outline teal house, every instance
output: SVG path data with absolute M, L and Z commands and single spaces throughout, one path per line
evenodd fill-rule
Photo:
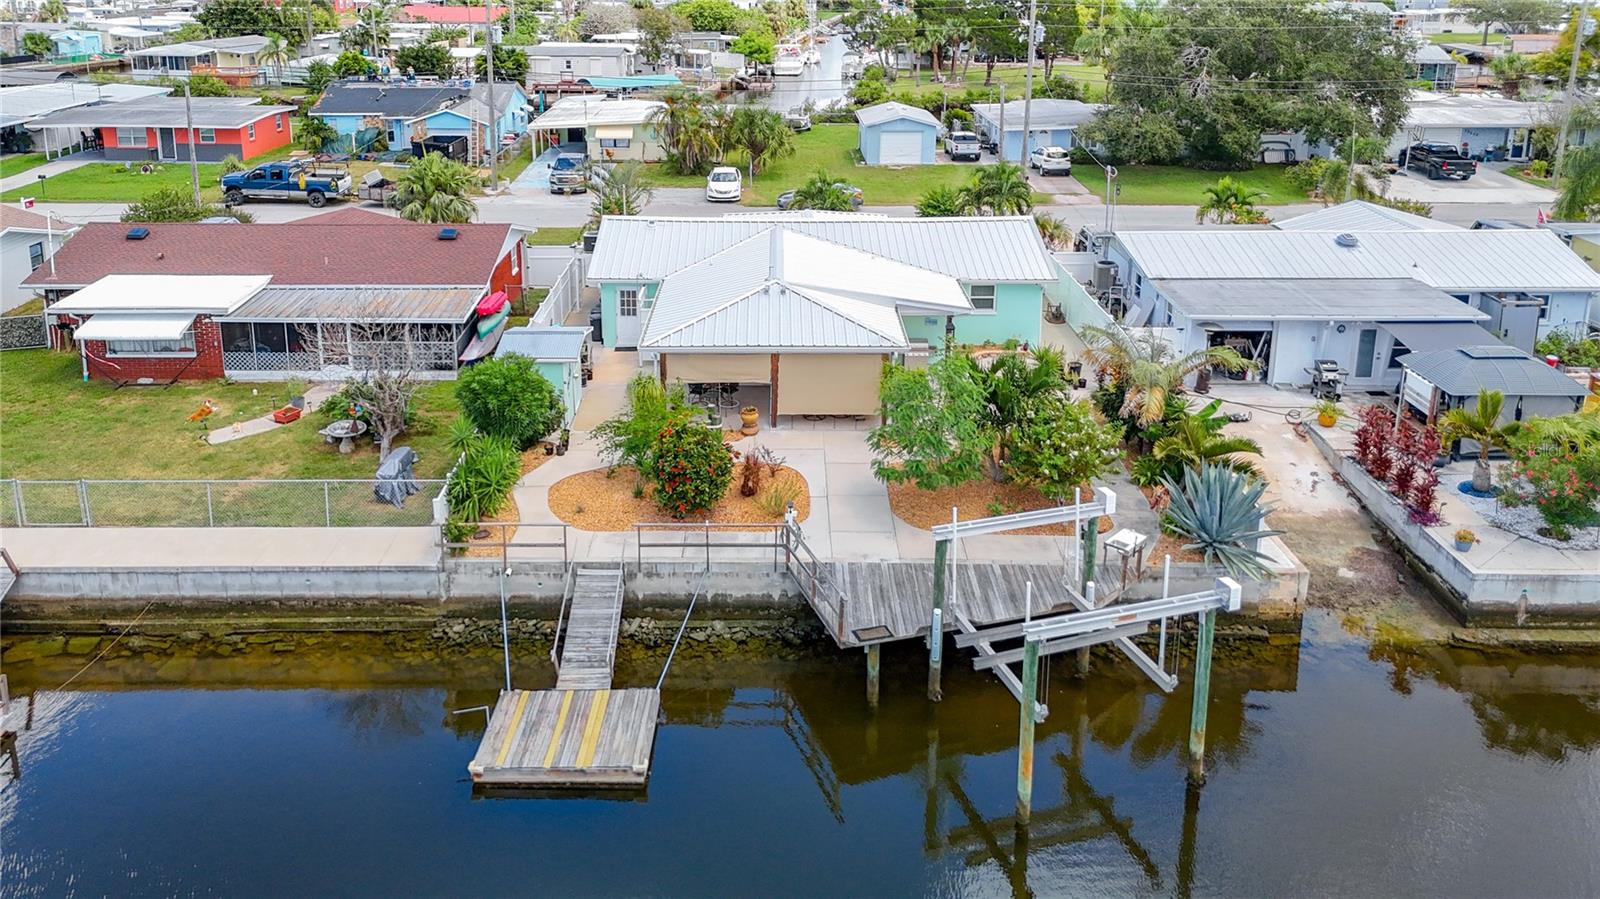
M 532 359 L 541 375 L 555 387 L 562 398 L 564 409 L 563 426 L 570 427 L 582 402 L 585 383 L 584 369 L 587 359 L 589 328 L 527 325 L 507 329 L 502 336 L 495 355 L 517 354 Z
M 876 411 L 878 379 L 885 364 L 926 358 L 952 332 L 957 343 L 1039 342 L 1047 287 L 1055 289 L 1061 272 L 1043 244 L 1032 217 L 892 218 L 854 213 L 790 212 L 720 218 L 608 217 L 603 220 L 586 278 L 599 291 L 603 342 L 610 348 L 637 348 L 669 382 L 732 384 L 769 389 L 769 415 L 862 415 Z

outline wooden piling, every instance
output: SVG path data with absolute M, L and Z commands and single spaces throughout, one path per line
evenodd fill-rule
M 933 607 L 929 638 L 928 699 L 938 703 L 942 698 L 942 634 L 944 609 L 947 589 L 947 560 L 950 544 L 949 540 L 939 540 L 935 545 L 933 580 Z
M 1019 755 L 1017 779 L 1017 809 L 1016 818 L 1019 824 L 1025 824 L 1030 820 L 1034 759 L 1034 742 L 1035 711 L 1039 665 L 1039 642 L 1035 640 L 1025 640 L 1022 677 L 1023 693 L 1020 705 L 1019 734 Z
M 1212 663 L 1216 613 L 1215 609 L 1209 609 L 1200 616 L 1196 648 L 1194 681 L 1189 742 L 1189 782 L 1197 786 L 1205 782 L 1204 758 L 1208 702 Z
M 880 644 L 872 644 L 866 647 L 867 667 L 867 699 L 870 706 L 875 709 L 879 704 L 880 681 Z

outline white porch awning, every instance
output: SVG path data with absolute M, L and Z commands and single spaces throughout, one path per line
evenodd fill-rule
M 597 139 L 632 139 L 634 131 L 634 125 L 602 125 L 595 128 Z
M 102 313 L 95 315 L 75 330 L 75 338 L 93 340 L 176 340 L 191 326 L 195 318 L 195 314 L 124 314 Z

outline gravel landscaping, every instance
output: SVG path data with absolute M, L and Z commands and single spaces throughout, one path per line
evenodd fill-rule
M 1542 516 L 1534 506 L 1505 507 L 1496 499 L 1475 496 L 1458 490 L 1453 497 L 1478 512 L 1489 524 L 1535 543 L 1563 550 L 1600 550 L 1600 527 L 1571 528 L 1572 540 L 1562 541 L 1538 534 L 1538 529 L 1547 526 Z

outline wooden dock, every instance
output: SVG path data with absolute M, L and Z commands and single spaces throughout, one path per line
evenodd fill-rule
M 933 564 L 926 562 L 832 562 L 823 565 L 838 592 L 817 590 L 813 604 L 823 623 L 841 647 L 856 647 L 927 636 L 931 623 L 933 588 Z M 976 627 L 1023 618 L 1027 584 L 1032 581 L 1032 614 L 1037 615 L 1074 608 L 1064 582 L 1064 568 L 1057 564 L 964 563 L 957 565 L 944 620 L 944 631 L 956 631 L 958 614 Z M 842 628 L 839 613 L 841 595 L 844 609 Z
M 611 689 L 624 589 L 622 568 L 577 568 L 565 632 L 561 634 L 557 682 L 555 690 L 504 690 L 492 712 L 484 739 L 467 769 L 476 784 L 539 788 L 641 787 L 647 782 L 660 704 L 660 692 L 654 688 Z

